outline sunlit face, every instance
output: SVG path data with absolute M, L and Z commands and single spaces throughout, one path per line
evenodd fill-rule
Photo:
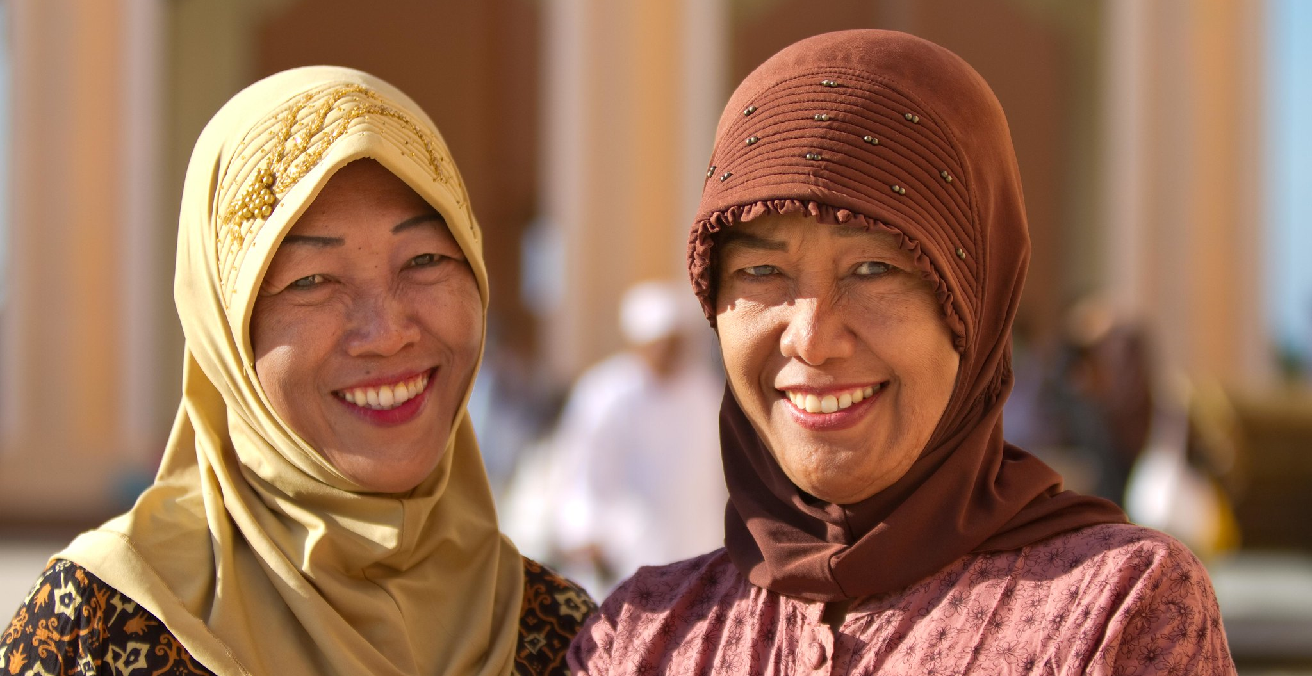
M 804 215 L 771 215 L 724 230 L 717 243 L 717 330 L 730 387 L 747 416 L 787 476 L 803 491 L 834 504 L 852 504 L 878 493 L 904 475 L 923 450 L 944 411 L 954 387 L 959 358 L 932 287 L 915 268 L 911 254 L 900 249 L 893 235 L 848 226 L 820 224 Z
M 275 412 L 335 468 L 370 492 L 403 492 L 416 486 L 432 472 L 443 454 L 453 421 L 477 361 L 484 321 L 477 282 L 462 252 L 439 215 L 427 202 L 376 161 L 355 161 L 338 171 L 283 239 L 267 271 L 253 310 L 251 334 L 257 376 Z

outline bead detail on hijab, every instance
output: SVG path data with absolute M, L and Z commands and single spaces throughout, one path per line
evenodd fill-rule
M 397 106 L 374 91 L 357 85 L 337 85 L 310 91 L 290 101 L 242 141 L 220 180 L 217 193 L 221 205 L 217 256 L 225 304 L 235 291 L 232 281 L 249 245 L 288 191 L 318 165 L 324 154 L 339 139 L 365 124 L 373 132 L 400 138 L 407 148 L 406 154 L 428 169 L 433 181 L 452 187 L 460 207 L 468 208 L 467 192 L 441 149 L 440 142 Z M 255 158 L 263 158 L 254 168 L 248 164 Z
M 851 199 L 874 188 L 898 215 L 889 219 L 911 219 L 946 206 L 945 217 L 953 221 L 968 219 L 971 208 L 967 192 L 943 189 L 962 171 L 961 158 L 954 152 L 950 129 L 936 121 L 924 102 L 909 98 L 888 83 L 858 75 L 837 72 L 820 67 L 735 102 L 721 122 L 720 135 L 735 142 L 721 145 L 711 155 L 707 177 L 706 190 L 724 194 L 736 193 L 740 185 L 781 186 L 797 177 L 804 184 L 828 180 L 817 173 L 819 164 L 852 182 L 857 174 L 873 179 L 867 185 L 857 179 Z M 694 275 L 694 284 L 708 318 L 714 323 L 709 281 Z M 965 339 L 946 287 L 940 287 L 940 298 L 960 343 Z M 693 250 L 710 246 L 712 232 L 701 234 Z M 926 121 L 921 121 L 917 110 L 926 110 Z M 762 198 L 774 197 L 763 188 Z M 866 193 L 865 199 L 880 199 Z M 840 203 L 839 211 L 850 207 Z

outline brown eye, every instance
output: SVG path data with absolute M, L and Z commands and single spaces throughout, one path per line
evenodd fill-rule
M 779 273 L 778 267 L 771 265 L 755 265 L 746 267 L 741 269 L 742 273 L 750 277 L 763 277 Z
M 310 289 L 326 281 L 326 277 L 321 274 L 315 274 L 300 278 L 290 283 L 287 288 L 292 289 Z
M 893 268 L 889 264 L 872 261 L 868 261 L 860 264 L 854 269 L 854 274 L 861 276 L 878 277 L 888 272 Z

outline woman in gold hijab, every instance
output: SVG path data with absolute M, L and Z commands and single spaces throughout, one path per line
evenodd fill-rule
M 372 76 L 343 68 L 315 67 L 283 72 L 256 83 L 229 100 L 201 134 L 188 167 L 180 219 L 175 298 L 186 339 L 183 397 L 158 476 L 130 511 L 77 538 L 54 559 L 0 639 L 0 674 L 564 674 L 564 649 L 594 605 L 578 587 L 522 557 L 497 528 L 492 499 L 465 406 L 483 349 L 488 292 L 479 231 L 461 178 L 434 124 L 406 95 Z

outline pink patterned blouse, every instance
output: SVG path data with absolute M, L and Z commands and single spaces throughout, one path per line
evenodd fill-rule
M 1160 532 L 1132 525 L 1100 525 L 1073 531 L 1015 551 L 966 556 L 940 572 L 897 593 L 861 599 L 853 604 L 837 633 L 822 620 L 824 604 L 786 597 L 752 585 L 738 572 L 723 549 L 672 565 L 642 568 L 609 597 L 572 644 L 568 657 L 573 672 L 600 676 L 664 674 L 905 674 L 909 675 L 1020 674 L 1235 674 L 1211 583 L 1199 561 L 1184 546 Z

